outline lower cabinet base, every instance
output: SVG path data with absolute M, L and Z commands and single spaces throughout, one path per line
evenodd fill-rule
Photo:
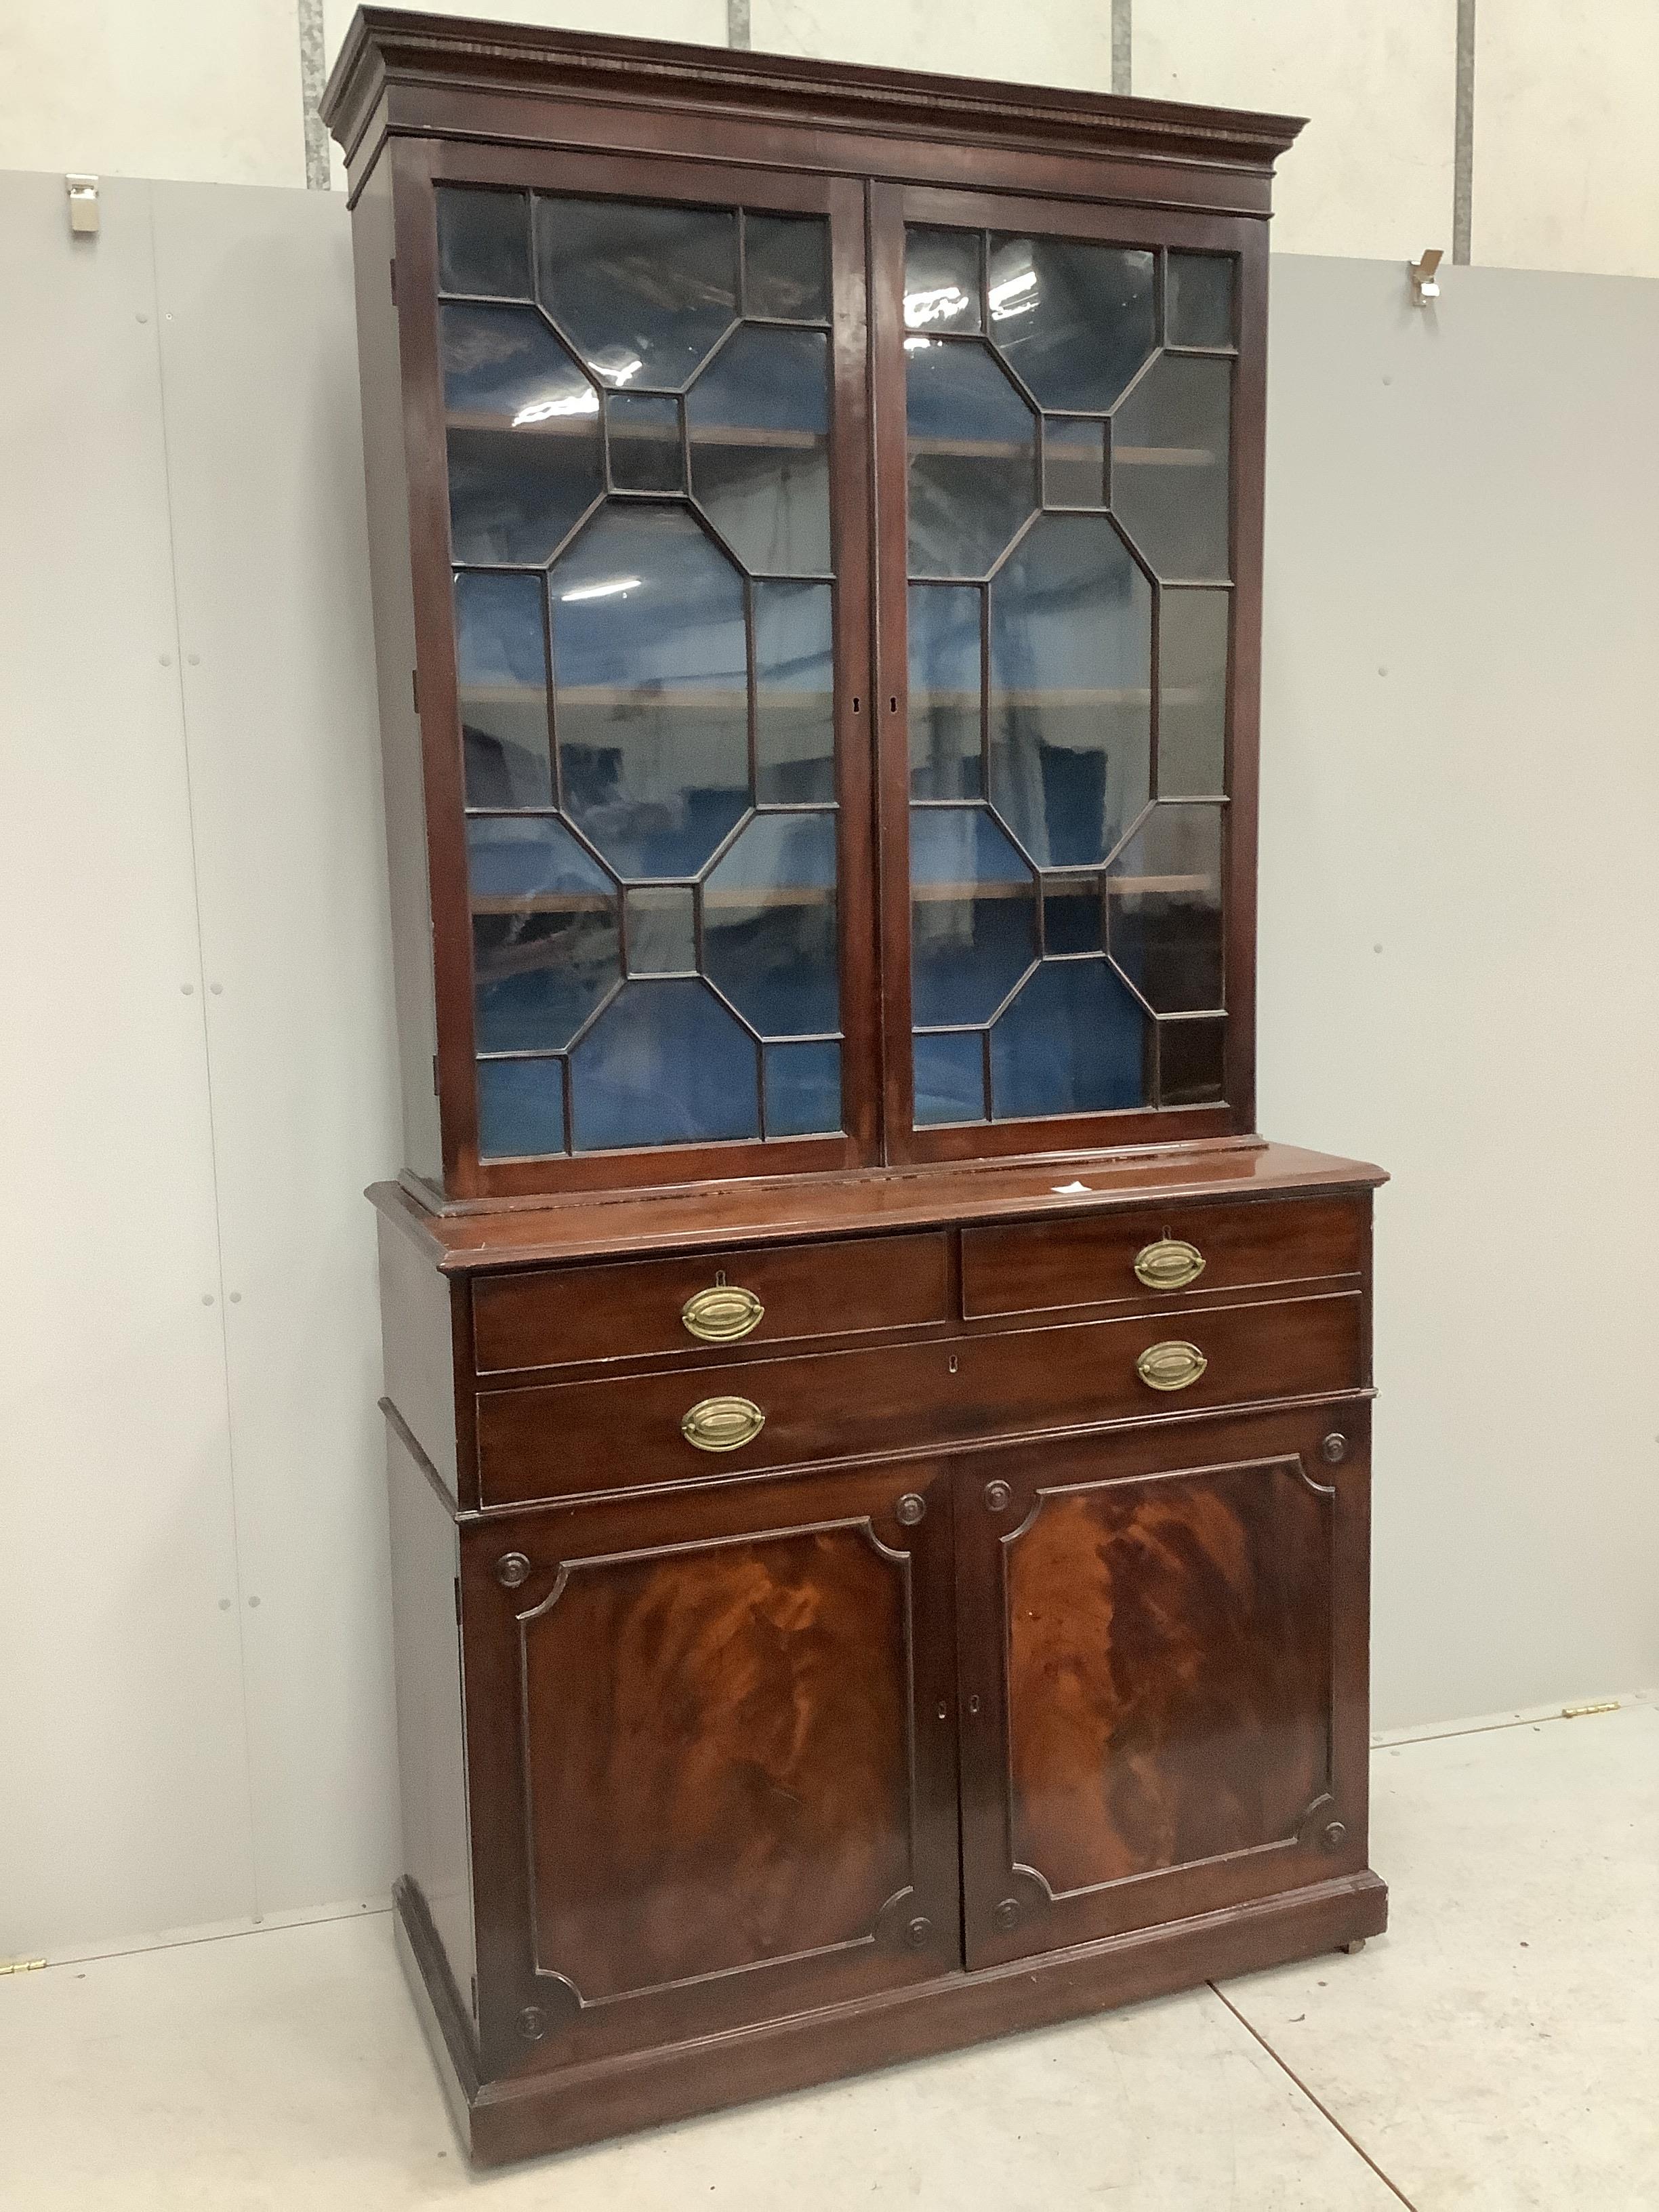
M 1369 1870 L 1266 1899 L 975 1972 L 954 1972 L 937 1981 L 696 2041 L 653 2048 L 590 2064 L 479 2084 L 472 2058 L 470 2029 L 418 1889 L 405 1879 L 396 1887 L 394 1923 L 399 1955 L 464 2147 L 476 2164 L 489 2166 L 555 2152 L 644 2127 L 812 2085 L 1342 1948 L 1385 1929 L 1387 1886 Z

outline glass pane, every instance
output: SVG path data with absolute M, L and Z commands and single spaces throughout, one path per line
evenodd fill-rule
M 599 393 L 532 309 L 448 306 L 441 310 L 442 337 L 453 558 L 462 562 L 542 562 L 547 561 L 602 489 Z
M 1154 1012 L 1180 1012 L 1223 1007 L 1222 810 L 1219 806 L 1160 805 L 1153 809 L 1107 873 L 1108 944 L 1113 960 Z
M 1038 865 L 1070 867 L 1099 865 L 1113 848 L 1150 797 L 1151 586 L 1106 518 L 1046 516 L 1023 539 L 990 586 L 990 789 L 993 803 Z
M 842 1128 L 841 1046 L 833 1042 L 768 1044 L 763 1051 L 767 1136 L 775 1137 L 836 1133 Z
M 915 1103 L 914 1120 L 918 1126 L 977 1121 L 987 1120 L 983 1032 L 973 1030 L 952 1033 L 918 1033 L 913 1039 Z
M 1033 877 L 1012 843 L 982 807 L 913 808 L 911 817 L 913 1021 L 919 1026 L 941 1026 L 988 1021 L 1036 955 L 1036 894 Z
M 835 800 L 832 591 L 829 584 L 757 582 L 752 591 L 756 690 L 757 797 L 763 803 L 830 803 Z
M 1166 307 L 1166 342 L 1172 346 L 1231 348 L 1235 344 L 1234 261 L 1229 257 L 1172 252 L 1169 255 Z
M 991 241 L 988 289 L 991 337 L 1042 407 L 1084 413 L 1109 411 L 1156 343 L 1154 256 L 1148 251 L 1065 240 L 994 236 Z
M 528 202 L 523 193 L 440 185 L 435 194 L 439 252 L 439 284 L 441 292 L 526 301 L 534 297 L 531 273 Z
M 828 423 L 828 340 L 825 333 L 744 328 L 698 379 L 686 399 L 694 495 L 735 553 L 750 571 L 778 574 L 825 574 L 830 568 Z
M 1223 592 L 1164 590 L 1159 613 L 1159 672 L 1158 796 L 1166 798 L 1218 796 L 1224 792 L 1230 594 Z
M 574 1146 L 579 1152 L 758 1137 L 757 1048 L 748 1033 L 703 982 L 695 980 L 629 981 L 570 1054 Z
M 749 806 L 746 647 L 742 580 L 689 514 L 678 508 L 617 505 L 598 515 L 556 565 L 551 575 L 556 723 L 566 809 L 620 875 L 684 879 L 697 873 Z
M 750 821 L 708 878 L 703 891 L 704 965 L 707 975 L 757 1030 L 769 1038 L 836 1030 L 839 1027 L 836 888 L 836 816 L 832 813 L 759 815 Z
M 908 444 L 908 568 L 916 576 L 972 577 L 986 574 L 1036 505 L 1036 417 L 983 344 L 927 339 L 906 345 Z
M 918 332 L 939 331 L 978 331 L 983 328 L 981 300 L 981 234 L 913 227 L 907 229 L 903 309 L 906 329 Z
M 682 494 L 685 485 L 678 401 L 671 397 L 644 393 L 621 392 L 606 395 L 605 411 L 611 482 L 617 490 Z
M 474 951 L 477 1047 L 482 1052 L 555 1049 L 565 1045 L 620 977 L 620 949 L 615 887 L 562 824 L 544 817 L 471 817 L 467 825 Z
M 1225 580 L 1230 572 L 1229 438 L 1232 365 L 1228 360 L 1206 360 L 1163 355 L 1136 386 L 1113 419 L 1112 506 L 1156 574 L 1164 579 Z
M 608 386 L 672 390 L 682 388 L 736 316 L 738 298 L 736 219 L 732 211 L 592 201 L 538 195 L 535 217 L 539 295 L 542 303 L 597 377 Z
M 744 248 L 746 261 L 746 313 L 753 317 L 794 322 L 829 321 L 828 229 L 822 218 L 801 218 L 750 212 L 744 217 Z
M 1045 418 L 1043 438 L 1044 504 L 1049 507 L 1103 508 L 1106 505 L 1106 427 L 1103 422 L 1058 417 Z
M 694 891 L 690 885 L 653 886 L 630 890 L 625 894 L 626 966 L 629 975 L 696 973 L 697 968 Z
M 1163 1021 L 1157 1024 L 1159 1078 L 1158 1104 L 1164 1108 L 1218 1102 L 1225 1097 L 1224 1066 L 1225 1018 L 1217 1019 Z
M 975 587 L 912 584 L 908 594 L 909 759 L 912 797 L 933 799 L 979 799 L 984 796 L 981 714 L 981 592 Z
M 454 579 L 459 696 L 464 748 L 466 803 L 472 807 L 546 807 L 552 802 L 543 587 L 540 577 L 514 574 L 460 574 Z
M 1082 876 L 1048 875 L 1042 879 L 1045 957 L 1099 953 L 1103 950 L 1104 912 L 1099 876 L 1092 874 Z
M 1130 994 L 1104 960 L 1044 963 L 990 1032 L 994 1118 L 1001 1120 L 1074 1113 L 1122 1110 L 1151 1103 L 1149 1025 Z
M 562 1153 L 566 1144 L 562 1086 L 563 1066 L 559 1060 L 534 1059 L 523 1060 L 481 1061 L 477 1067 L 480 1155 L 486 1159 Z

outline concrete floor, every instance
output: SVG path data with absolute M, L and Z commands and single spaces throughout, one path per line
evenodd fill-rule
M 1638 1702 L 1609 1714 L 1450 1734 L 1378 1749 L 1374 1765 L 1373 1863 L 1393 1885 L 1395 1932 L 1353 1959 L 1335 1956 L 475 2180 L 458 2153 L 380 1913 L 81 1962 L 0 1981 L 0 2203 L 14 2212 L 373 2212 L 471 2202 L 482 2212 L 675 2212 L 703 2203 L 732 2212 L 823 2212 L 865 2202 L 1027 2212 L 1100 2203 L 1119 2212 L 1659 2212 L 1659 1711 Z

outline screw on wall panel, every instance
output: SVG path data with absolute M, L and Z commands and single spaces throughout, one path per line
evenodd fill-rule
M 249 1607 L 252 1609 L 258 1609 L 262 1602 L 258 1595 L 251 1595 L 247 1601 Z
M 212 982 L 210 987 L 210 993 L 214 995 L 222 995 L 223 985 L 218 982 Z
M 211 1307 L 215 1303 L 214 1294 L 209 1293 L 204 1293 L 201 1297 L 201 1303 L 204 1307 Z
M 233 1304 L 240 1303 L 242 1295 L 240 1291 L 234 1291 L 229 1294 L 229 1302 Z
M 193 984 L 187 982 L 180 985 L 180 991 L 183 995 L 193 995 L 195 988 Z

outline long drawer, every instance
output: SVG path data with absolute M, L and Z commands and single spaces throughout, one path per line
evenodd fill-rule
M 962 1234 L 962 1309 L 968 1318 L 1019 1315 L 1192 1293 L 1233 1292 L 1359 1273 L 1364 1267 L 1366 1209 L 1363 1200 L 1316 1198 L 1228 1205 L 1203 1205 L 966 1228 Z
M 685 1258 L 653 1259 L 514 1273 L 477 1280 L 472 1295 L 476 1366 L 483 1374 L 684 1351 L 729 1340 L 751 1345 L 945 1321 L 950 1315 L 949 1237 L 945 1231 L 743 1249 Z
M 942 1342 L 764 1359 L 608 1380 L 556 1383 L 480 1393 L 477 1407 L 482 1499 L 486 1507 L 608 1490 L 646 1488 L 882 1450 L 908 1449 L 1236 1403 L 1340 1393 L 1365 1383 L 1360 1296 L 1341 1293 L 1158 1316 L 975 1335 Z

